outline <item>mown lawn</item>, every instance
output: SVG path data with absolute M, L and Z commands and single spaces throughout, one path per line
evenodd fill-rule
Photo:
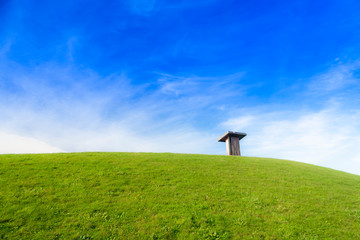
M 183 154 L 127 153 L 66 153 L 60 154 L 0 155 L 0 239 L 360 239 L 360 176 L 306 164 L 283 160 L 243 157 Z

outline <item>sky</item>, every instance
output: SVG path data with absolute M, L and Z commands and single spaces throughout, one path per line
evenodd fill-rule
M 126 152 L 165 152 L 211 154 L 226 154 L 225 144 L 216 141 L 227 130 L 244 132 L 248 135 L 240 142 L 242 155 L 296 160 L 360 175 L 360 2 L 355 0 L 299 1 L 185 0 L 181 1 L 151 0 L 83 1 L 42 1 L 0 0 L 0 153 L 35 153 L 105 151 Z

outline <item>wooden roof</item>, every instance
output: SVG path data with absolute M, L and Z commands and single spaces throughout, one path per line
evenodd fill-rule
M 240 140 L 246 136 L 248 134 L 240 132 L 227 131 L 226 133 L 221 136 L 218 140 L 218 142 L 225 142 L 228 137 L 238 137 L 239 139 Z

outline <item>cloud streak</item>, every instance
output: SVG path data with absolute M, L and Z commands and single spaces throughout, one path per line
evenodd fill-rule
M 310 83 L 305 87 L 306 91 L 300 94 L 299 99 L 305 99 L 292 109 L 287 104 L 263 105 L 238 110 L 239 115 L 222 122 L 220 126 L 224 128 L 248 132 L 248 136 L 243 142 L 243 151 L 245 155 L 269 157 L 294 160 L 337 169 L 353 173 L 360 174 L 360 156 L 359 152 L 360 136 L 360 113 L 356 99 L 358 95 L 356 91 L 360 82 L 355 73 L 359 68 L 358 63 L 337 66 L 329 69 L 329 71 L 312 77 Z M 280 108 L 285 105 L 285 109 Z
M 231 129 L 247 129 L 248 137 L 243 144 L 245 155 L 269 157 L 294 160 L 324 166 L 358 174 L 360 174 L 360 161 L 358 148 L 360 143 L 360 133 L 359 129 L 360 115 L 360 111 L 349 113 L 345 113 L 337 108 L 334 109 L 330 108 L 315 112 L 304 112 L 300 113 L 288 112 L 275 112 L 267 114 L 256 114 L 229 120 L 222 125 Z M 286 115 L 296 115 L 289 119 L 285 118 Z M 247 121 L 252 118 L 251 122 Z
M 245 107 L 248 98 L 247 91 L 250 87 L 240 84 L 245 72 L 224 76 L 179 76 L 162 73 L 154 73 L 158 76 L 155 81 L 142 84 L 135 84 L 125 74 L 121 73 L 103 76 L 89 69 L 79 69 L 70 65 L 66 66 L 48 63 L 29 69 L 8 61 L 8 65 L 1 65 L 0 110 L 0 153 L 103 151 L 181 152 L 188 153 L 225 154 L 225 147 L 215 141 L 225 130 L 237 130 L 247 132 L 248 136 L 242 142 L 242 154 L 249 156 L 271 157 L 295 160 L 338 169 L 353 173 L 360 174 L 360 155 L 357 150 L 360 143 L 360 114 L 355 105 L 350 106 L 342 91 L 349 88 L 349 92 L 355 96 L 355 92 L 351 91 L 357 83 L 356 75 L 357 65 L 333 67 L 326 73 L 316 75 L 301 94 L 307 98 L 302 107 L 290 108 L 285 104 L 275 103 L 269 104 L 257 103 Z M 329 88 L 322 89 L 314 87 L 316 80 L 322 85 L 321 81 L 328 81 L 334 84 Z M 321 102 L 316 110 L 308 106 L 308 102 Z M 325 94 L 314 95 L 315 90 Z M 335 77 L 330 81 L 329 76 Z
M 0 154 L 11 153 L 34 153 L 45 152 L 50 153 L 65 152 L 62 149 L 52 146 L 47 143 L 32 138 L 19 136 L 11 134 L 1 133 L 0 134 Z
M 0 130 L 2 141 L 15 136 L 19 139 L 18 144 L 2 146 L 1 153 L 22 153 L 30 150 L 30 146 L 37 146 L 34 151 L 43 152 L 66 151 L 146 151 L 165 152 L 214 153 L 214 146 L 216 137 L 204 129 L 199 129 L 194 126 L 193 119 L 205 113 L 204 108 L 213 107 L 214 102 L 230 96 L 232 94 L 226 94 L 223 85 L 235 76 L 220 77 L 214 84 L 208 78 L 195 76 L 191 77 L 160 76 L 158 81 L 153 82 L 152 91 L 149 84 L 135 85 L 123 74 L 115 74 L 105 77 L 87 69 L 80 70 L 69 66 L 62 67 L 58 65 L 50 64 L 39 66 L 34 69 L 27 69 L 14 64 L 11 71 L 7 70 L 3 67 L 3 82 L 13 90 L 2 88 L 0 107 L 1 114 L 0 121 Z M 164 91 L 170 83 L 179 90 L 179 95 L 173 91 Z M 219 99 L 218 92 L 224 91 L 223 95 Z M 40 142 L 48 144 L 42 146 Z M 196 94 L 201 89 L 203 90 Z
M 319 74 L 313 77 L 310 80 L 307 91 L 311 94 L 327 94 L 336 91 L 344 89 L 350 86 L 354 86 L 358 85 L 358 80 L 355 74 L 356 70 L 358 70 L 360 66 L 360 61 L 355 61 L 354 63 L 346 64 L 339 64 L 335 66 L 332 66 L 329 70 L 324 73 Z

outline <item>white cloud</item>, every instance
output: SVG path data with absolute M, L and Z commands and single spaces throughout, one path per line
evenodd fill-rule
M 324 166 L 353 173 L 360 174 L 360 110 L 358 110 L 359 81 L 357 73 L 360 67 L 359 62 L 340 64 L 331 68 L 327 71 L 310 78 L 302 87 L 306 91 L 295 92 L 292 101 L 297 100 L 296 104 L 288 104 L 286 99 L 281 99 L 282 103 L 262 104 L 244 109 L 233 110 L 241 117 L 233 116 L 219 125 L 223 128 L 249 133 L 247 137 L 242 140 L 242 154 L 250 156 L 257 156 L 287 159 Z
M 333 91 L 340 90 L 344 88 L 358 83 L 358 79 L 354 75 L 354 70 L 358 69 L 360 65 L 360 62 L 353 62 L 355 63 L 344 64 L 340 64 L 336 66 L 332 67 L 327 71 L 323 73 L 317 75 L 312 78 L 307 90 L 311 94 L 317 94 L 328 93 Z
M 0 131 L 18 137 L 18 144 L 13 147 L 8 144 L 2 146 L 2 152 L 17 153 L 30 152 L 31 146 L 35 146 L 31 152 L 82 151 L 138 151 L 161 152 L 215 153 L 213 146 L 216 142 L 216 137 L 194 128 L 185 113 L 211 104 L 211 101 L 205 101 L 204 98 L 212 98 L 207 89 L 207 96 L 191 96 L 193 92 L 184 94 L 181 98 L 173 98 L 157 89 L 148 92 L 146 85 L 134 86 L 126 76 L 120 74 L 106 77 L 102 77 L 89 70 L 80 70 L 69 67 L 61 67 L 49 64 L 30 70 L 17 66 L 13 67 L 14 71 L 3 71 L 6 80 L 15 87 L 11 90 L 0 87 L 0 113 Z M 7 141 L 8 135 L 0 135 L 1 141 Z M 208 88 L 214 88 L 211 84 Z
M 216 138 L 205 132 L 200 131 L 185 123 L 180 122 L 176 119 L 165 119 L 161 122 L 157 122 L 157 118 L 153 119 L 152 113 L 144 109 L 140 110 L 136 109 L 132 112 L 124 113 L 121 118 L 112 120 L 104 119 L 101 115 L 101 111 L 90 111 L 86 107 L 76 106 L 76 110 L 71 110 L 74 112 L 79 111 L 79 114 L 61 115 L 62 111 L 58 114 L 50 111 L 37 112 L 29 111 L 17 111 L 16 116 L 10 122 L 0 118 L 1 127 L 0 131 L 7 131 L 13 134 L 0 134 L 0 153 L 31 153 L 60 152 L 64 151 L 69 152 L 98 151 L 153 152 L 203 153 L 215 153 L 213 146 L 216 142 Z
M 320 165 L 345 171 L 360 174 L 360 161 L 359 157 L 360 135 L 360 111 L 346 112 L 342 111 L 341 108 L 332 108 L 330 107 L 322 110 L 310 112 L 299 112 L 295 111 L 264 113 L 254 113 L 251 115 L 231 119 L 221 124 L 227 128 L 247 132 L 248 136 L 242 141 L 243 155 L 269 157 L 293 160 Z
M 161 94 L 167 97 L 173 97 L 184 106 L 188 106 L 191 108 L 196 108 L 200 109 L 209 106 L 220 109 L 223 107 L 224 100 L 232 98 L 238 98 L 244 95 L 246 87 L 240 83 L 245 74 L 244 72 L 238 72 L 230 75 L 213 77 L 187 76 L 188 77 L 169 75 L 170 74 L 157 73 L 161 76 L 158 80 L 159 90 L 156 97 L 157 97 Z
M 38 140 L 33 138 L 20 136 L 4 133 L 0 133 L 0 154 L 13 153 L 50 153 L 63 152 L 63 150 L 57 147 L 52 146 L 47 143 Z
M 191 76 L 185 77 L 160 74 L 160 80 L 153 83 L 152 90 L 147 89 L 149 85 L 133 85 L 130 79 L 121 74 L 103 77 L 91 71 L 48 64 L 30 70 L 17 66 L 0 66 L 1 78 L 7 80 L 6 84 L 0 85 L 0 153 L 98 151 L 180 152 L 185 153 L 225 154 L 225 146 L 215 141 L 226 130 L 238 130 L 249 134 L 242 142 L 242 154 L 249 156 L 271 157 L 294 160 L 311 163 L 360 174 L 360 156 L 358 149 L 360 145 L 360 112 L 346 105 L 343 98 L 338 98 L 335 88 L 354 81 L 354 68 L 346 74 L 336 74 L 332 68 L 327 75 L 339 76 L 342 85 L 332 83 L 331 98 L 326 100 L 327 106 L 319 108 L 323 103 L 317 105 L 318 110 L 309 107 L 304 110 L 295 109 L 290 111 L 284 111 L 280 107 L 293 108 L 285 103 L 281 105 L 272 104 L 268 105 L 261 104 L 245 109 L 239 109 L 240 103 L 246 102 L 246 87 L 242 86 L 240 81 L 244 73 L 217 77 L 207 77 Z M 313 80 L 308 88 L 312 90 L 304 93 L 308 102 L 316 102 L 316 96 L 306 95 L 315 89 Z M 211 121 L 213 128 L 198 127 Z M 226 119 L 229 115 L 234 116 L 219 125 L 219 119 Z M 239 117 L 234 117 L 235 112 L 247 113 Z M 339 67 L 340 72 L 346 71 Z

